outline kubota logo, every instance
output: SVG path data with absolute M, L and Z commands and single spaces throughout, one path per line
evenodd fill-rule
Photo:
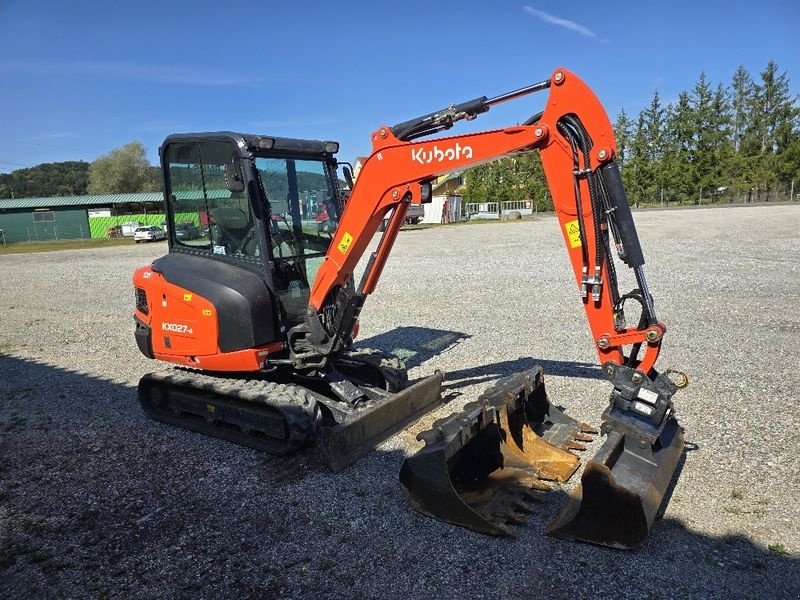
M 438 162 L 458 160 L 462 158 L 470 160 L 473 156 L 473 151 L 470 145 L 461 146 L 458 142 L 454 147 L 440 149 L 435 144 L 431 150 L 426 150 L 423 148 L 412 149 L 412 160 L 419 162 L 421 164 L 426 164 L 434 162 Z
M 192 334 L 193 330 L 188 325 L 175 323 L 162 322 L 162 330 L 170 332 Z

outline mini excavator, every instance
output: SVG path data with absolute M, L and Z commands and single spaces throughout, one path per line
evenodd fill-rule
M 580 486 L 548 528 L 552 535 L 622 548 L 638 548 L 651 527 L 683 452 L 683 439 L 671 398 L 687 381 L 684 373 L 654 369 L 667 326 L 658 319 L 644 273 L 644 258 L 616 161 L 617 150 L 611 124 L 595 94 L 574 74 L 559 67 L 548 79 L 493 98 L 480 97 L 392 126 L 382 126 L 371 135 L 373 148 L 355 183 L 349 168 L 342 171 L 352 192 L 344 202 L 337 173 L 338 143 L 225 132 L 169 135 L 160 149 L 169 236 L 169 253 L 135 272 L 135 339 L 143 355 L 179 366 L 143 376 L 137 394 L 147 416 L 281 456 L 318 443 L 324 460 L 336 473 L 441 403 L 442 372 L 411 382 L 400 358 L 375 349 L 354 348 L 359 316 L 368 295 L 374 291 L 409 206 L 431 201 L 431 184 L 438 175 L 538 149 L 603 373 L 613 387 L 600 429 L 606 439 L 595 457 L 585 465 Z M 529 498 L 574 475 L 580 464 L 577 454 L 598 430 L 567 415 L 548 400 L 540 367 L 499 380 L 480 397 L 418 436 L 426 445 L 403 463 L 399 481 L 413 507 L 425 514 L 492 535 L 516 535 L 508 523 L 520 522 Z M 462 120 L 472 120 L 495 105 L 548 90 L 546 108 L 520 125 L 450 137 L 433 137 Z M 356 286 L 354 270 L 385 219 L 389 221 Z M 617 260 L 633 270 L 637 288 L 622 294 L 617 279 Z M 626 303 L 638 305 L 638 324 L 627 326 Z M 318 227 L 318 211 L 324 211 L 327 228 Z

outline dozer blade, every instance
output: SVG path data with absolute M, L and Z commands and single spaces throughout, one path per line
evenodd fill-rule
M 330 428 L 323 429 L 321 437 L 321 447 L 323 458 L 333 472 L 339 472 L 371 451 L 377 445 L 416 420 L 441 402 L 441 386 L 444 373 L 437 371 L 432 375 L 418 381 L 399 392 L 390 395 L 378 401 L 370 401 L 358 408 L 345 420 Z
M 674 416 L 669 416 L 660 429 L 651 437 L 634 428 L 610 428 L 607 432 L 607 439 L 595 457 L 586 465 L 579 488 L 548 527 L 548 534 L 565 539 L 576 540 L 623 549 L 632 549 L 640 547 L 654 521 L 684 448 L 683 433 Z
M 417 438 L 425 441 L 426 446 L 415 455 L 406 459 L 400 472 L 400 483 L 409 501 L 416 510 L 429 516 L 487 534 L 516 536 L 516 532 L 507 523 L 524 523 L 523 513 L 531 511 L 528 501 L 538 499 L 538 492 L 551 490 L 545 480 L 566 481 L 578 467 L 578 457 L 550 445 L 534 433 L 527 420 L 529 400 L 543 391 L 544 385 L 540 369 L 500 379 L 475 402 L 466 405 L 463 411 L 435 422 L 432 429 L 421 433 Z

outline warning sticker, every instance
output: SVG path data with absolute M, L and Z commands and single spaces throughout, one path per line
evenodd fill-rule
M 187 302 L 191 302 L 192 300 L 193 295 L 189 293 L 185 293 L 183 296 L 183 300 Z
M 213 315 L 212 310 L 208 309 L 203 309 L 202 311 L 202 315 L 208 317 L 212 316 Z
M 580 231 L 580 228 L 578 220 L 575 220 L 568 222 L 564 225 L 568 240 L 571 248 L 576 248 L 582 246 Z
M 354 238 L 346 231 L 343 236 L 338 245 L 339 250 L 342 254 L 346 254 Z

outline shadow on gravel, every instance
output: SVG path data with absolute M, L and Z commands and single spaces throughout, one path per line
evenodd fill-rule
M 402 358 L 409 369 L 420 366 L 424 362 L 449 350 L 472 336 L 456 331 L 434 329 L 412 326 L 404 326 L 364 339 L 358 340 L 356 346 L 365 346 L 377 348 L 394 354 Z
M 543 530 L 566 497 L 560 489 L 546 495 L 515 540 L 484 536 L 418 515 L 406 502 L 397 480 L 404 452 L 375 451 L 338 475 L 326 473 L 314 450 L 283 459 L 147 420 L 139 409 L 133 386 L 20 358 L 0 355 L 0 597 L 195 597 L 199 598 L 330 597 L 449 597 L 455 595 L 511 598 L 654 597 L 732 598 L 755 597 L 790 598 L 800 593 L 800 561 L 776 540 L 768 551 L 739 533 L 718 537 L 700 534 L 675 518 L 657 519 L 642 550 L 626 552 L 550 539 Z M 695 522 L 713 522 L 715 514 L 702 514 Z M 776 510 L 771 506 L 754 506 L 752 510 Z
M 420 366 L 424 362 L 444 353 L 472 336 L 456 331 L 407 326 L 394 329 L 359 341 L 357 345 L 379 348 L 385 351 L 394 353 L 402 358 L 409 369 Z M 454 389 L 486 382 L 540 365 L 544 370 L 545 376 L 549 375 L 597 379 L 603 379 L 602 372 L 596 364 L 531 358 L 519 358 L 514 360 L 502 361 L 492 364 L 451 371 L 445 374 L 445 389 Z

